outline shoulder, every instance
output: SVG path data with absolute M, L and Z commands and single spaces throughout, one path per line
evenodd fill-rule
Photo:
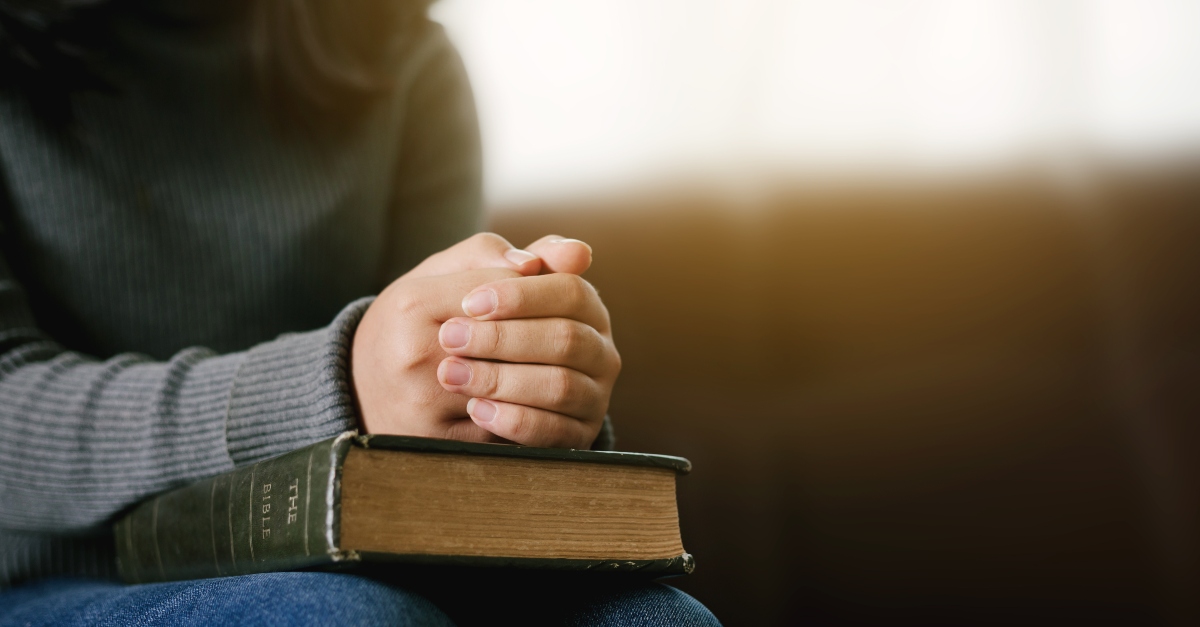
M 406 93 L 418 89 L 427 88 L 431 84 L 442 84 L 465 85 L 467 78 L 459 54 L 442 26 L 422 13 L 404 21 L 400 26 L 392 54 L 392 65 L 394 69 L 394 86 L 398 92 Z

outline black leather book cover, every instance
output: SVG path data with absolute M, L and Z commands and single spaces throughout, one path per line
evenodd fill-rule
M 591 571 L 638 572 L 658 576 L 689 574 L 695 565 L 691 556 L 685 553 L 671 559 L 628 561 L 360 553 L 339 547 L 340 471 L 349 447 L 541 459 L 560 459 L 594 463 L 648 466 L 671 469 L 681 474 L 690 472 L 690 463 L 684 458 L 648 454 L 540 448 L 463 442 L 400 436 L 359 436 L 350 431 L 337 437 L 165 493 L 142 503 L 114 525 L 119 572 L 125 583 L 141 583 L 226 576 L 274 571 L 350 566 L 364 561 L 451 566 Z

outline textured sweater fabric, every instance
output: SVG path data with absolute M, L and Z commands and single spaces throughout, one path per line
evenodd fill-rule
M 280 131 L 257 101 L 240 43 L 242 26 L 232 21 L 188 30 L 136 14 L 105 22 L 116 45 L 111 61 L 126 78 L 115 95 L 85 93 L 74 96 L 76 125 L 70 133 L 41 124 L 20 95 L 0 90 L 0 247 L 0 586 L 49 575 L 112 577 L 114 564 L 109 528 L 115 516 L 149 495 L 330 437 L 357 424 L 347 378 L 349 340 L 372 295 L 420 259 L 476 231 L 480 208 L 477 130 L 470 94 L 458 58 L 439 27 L 427 21 L 407 24 L 397 51 L 395 89 L 350 132 L 319 140 Z

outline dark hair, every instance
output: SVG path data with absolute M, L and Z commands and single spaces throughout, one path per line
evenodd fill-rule
M 355 122 L 391 85 L 390 61 L 397 55 L 403 30 L 422 21 L 430 0 L 209 0 L 212 12 L 238 17 L 247 11 L 246 48 L 264 106 L 284 124 L 308 129 L 338 127 Z M 59 125 L 71 121 L 70 95 L 81 90 L 115 90 L 121 87 L 104 72 L 105 34 L 95 27 L 110 11 L 135 10 L 156 0 L 0 0 L 0 87 L 14 87 L 26 96 L 43 119 Z

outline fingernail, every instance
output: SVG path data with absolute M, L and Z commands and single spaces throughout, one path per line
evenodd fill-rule
M 514 248 L 509 250 L 504 253 L 504 257 L 513 264 L 518 266 L 538 258 L 535 255 L 524 250 Z
M 482 316 L 492 313 L 497 308 L 497 298 L 496 293 L 492 290 L 482 290 L 470 294 L 464 298 L 462 305 L 464 312 L 468 315 L 473 317 Z
M 440 341 L 443 346 L 449 348 L 461 348 L 467 345 L 470 339 L 471 332 L 469 326 L 456 322 L 448 322 L 442 325 L 440 332 Z
M 463 363 L 452 360 L 445 361 L 441 373 L 443 382 L 449 385 L 465 385 L 470 381 L 472 373 L 470 367 Z
M 568 243 L 575 243 L 583 245 L 584 247 L 588 249 L 589 253 L 592 252 L 592 247 L 587 243 L 577 239 L 569 238 L 559 238 L 557 239 L 551 240 L 551 243 L 559 244 Z
M 493 421 L 497 413 L 497 408 L 494 404 L 482 399 L 474 398 L 468 402 L 467 412 L 477 421 L 480 422 L 489 423 Z

